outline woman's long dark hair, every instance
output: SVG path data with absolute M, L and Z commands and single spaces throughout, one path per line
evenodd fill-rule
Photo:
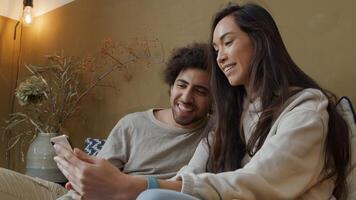
M 262 112 L 256 127 L 249 140 L 245 144 L 241 123 L 241 118 L 243 107 L 243 102 L 246 92 L 243 86 L 231 86 L 226 78 L 217 65 L 216 60 L 216 54 L 211 46 L 210 58 L 211 89 L 214 101 L 214 129 L 215 133 L 213 142 L 209 142 L 210 154 L 207 166 L 207 171 L 216 173 L 226 171 L 231 171 L 240 168 L 242 159 L 247 152 L 251 157 L 261 148 L 269 132 L 274 121 L 278 116 L 285 105 L 287 99 L 305 88 L 313 88 L 321 90 L 329 99 L 329 103 L 327 109 L 329 114 L 328 131 L 326 139 L 325 160 L 324 170 L 327 174 L 326 179 L 336 175 L 334 194 L 336 198 L 341 199 L 345 197 L 346 193 L 346 177 L 347 169 L 350 159 L 350 145 L 347 125 L 343 118 L 338 114 L 335 107 L 336 101 L 335 95 L 323 89 L 297 66 L 289 55 L 283 42 L 278 29 L 271 15 L 263 8 L 254 4 L 248 4 L 241 6 L 230 3 L 227 7 L 217 13 L 213 21 L 211 32 L 211 44 L 214 29 L 220 20 L 227 16 L 232 16 L 239 28 L 247 34 L 251 40 L 254 48 L 253 56 L 250 62 L 250 69 L 249 73 L 250 81 L 248 89 L 255 92 L 261 101 L 262 107 Z

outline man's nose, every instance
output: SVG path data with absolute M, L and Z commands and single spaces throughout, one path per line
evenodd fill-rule
M 191 103 L 193 100 L 193 93 L 192 89 L 189 88 L 184 91 L 183 92 L 181 98 L 182 101 L 186 103 Z

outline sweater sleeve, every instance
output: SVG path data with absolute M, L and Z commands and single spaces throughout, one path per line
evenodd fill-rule
M 103 147 L 97 155 L 97 157 L 103 158 L 106 159 L 118 168 L 118 170 L 119 168 L 121 171 L 128 159 L 128 155 L 127 155 L 129 152 L 128 147 L 129 149 L 129 143 L 130 139 L 127 135 L 127 128 L 125 128 L 125 123 L 121 119 L 113 129 L 107 139 L 107 140 L 103 146 Z
M 269 135 L 261 149 L 256 153 L 247 165 L 240 169 L 233 171 L 216 174 L 206 173 L 196 175 L 192 173 L 184 174 L 180 175 L 183 182 L 182 192 L 204 199 L 271 199 L 295 199 L 319 181 L 324 162 L 324 141 L 326 136 L 328 116 L 325 110 L 321 113 L 311 110 L 296 110 L 288 113 L 274 124 L 275 129 L 275 134 Z
M 208 153 L 208 147 L 205 139 L 202 139 L 196 149 L 194 154 L 187 165 L 183 166 L 177 173 L 177 175 L 169 179 L 170 180 L 174 181 L 175 180 L 179 180 L 181 175 L 183 174 L 187 174 L 192 173 L 197 174 L 204 173 L 206 170 L 206 165 L 208 158 L 209 154 Z

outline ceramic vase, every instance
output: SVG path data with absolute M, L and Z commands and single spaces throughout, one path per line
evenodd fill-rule
M 58 183 L 62 183 L 66 182 L 66 178 L 63 175 L 58 168 L 56 163 L 53 158 L 56 154 L 54 149 L 49 139 L 57 135 L 56 133 L 39 133 L 35 139 L 30 145 L 27 153 L 26 160 L 26 174 L 33 177 L 37 177 L 45 180 Z

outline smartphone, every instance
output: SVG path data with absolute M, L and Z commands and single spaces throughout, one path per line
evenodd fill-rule
M 60 144 L 66 148 L 72 151 L 73 150 L 69 141 L 69 137 L 66 135 L 59 135 L 61 136 L 52 137 L 50 140 L 52 145 L 56 144 Z

